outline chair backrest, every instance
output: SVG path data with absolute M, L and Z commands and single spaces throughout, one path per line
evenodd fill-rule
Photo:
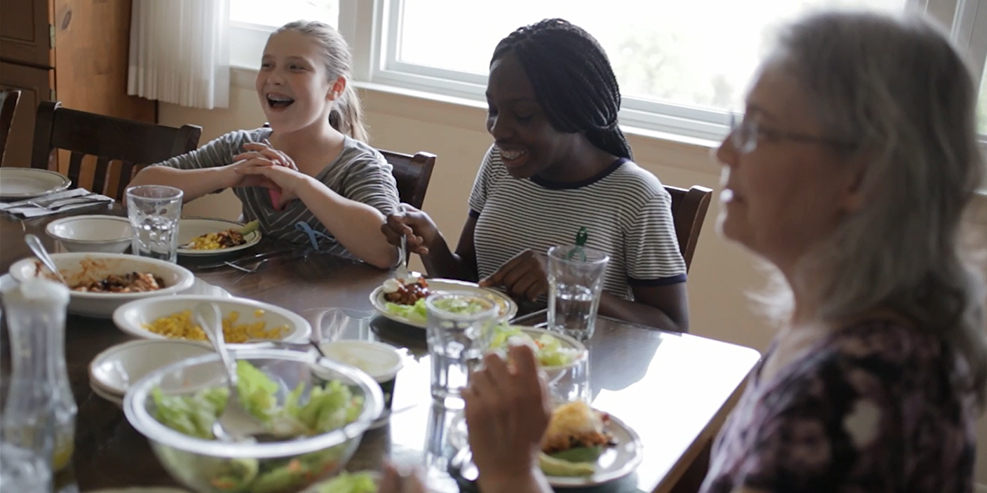
M 670 193 L 672 200 L 671 207 L 678 243 L 688 271 L 691 263 L 706 214 L 711 200 L 712 190 L 701 186 L 692 186 L 689 190 L 665 185 L 666 190 Z
M 79 186 L 83 160 L 86 155 L 95 157 L 96 161 L 91 188 L 93 192 L 107 194 L 111 192 L 118 201 L 122 198 L 126 185 L 131 181 L 139 166 L 160 162 L 196 149 L 201 135 L 201 126 L 187 125 L 177 128 L 117 118 L 64 108 L 57 102 L 43 102 L 38 106 L 32 157 L 32 168 L 49 169 L 53 150 L 58 149 L 69 151 L 70 155 L 68 174 L 73 187 Z M 119 162 L 116 184 L 112 192 L 106 187 L 112 177 L 111 162 Z
M 10 130 L 14 114 L 20 95 L 20 91 L 11 89 L 0 90 L 0 163 L 2 163 L 7 140 Z
M 380 150 L 386 159 L 392 166 L 401 202 L 406 203 L 421 210 L 436 158 L 435 154 L 425 152 L 418 152 L 413 155 L 404 154 L 390 151 Z

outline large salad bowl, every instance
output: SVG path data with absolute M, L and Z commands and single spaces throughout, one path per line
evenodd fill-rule
M 231 491 L 279 493 L 295 492 L 340 470 L 354 453 L 364 432 L 382 411 L 383 401 L 380 389 L 365 372 L 307 353 L 275 349 L 245 349 L 233 352 L 240 366 L 245 362 L 260 372 L 262 383 L 253 382 L 240 373 L 241 396 L 245 379 L 253 389 L 277 386 L 263 397 L 273 396 L 274 410 L 296 409 L 315 402 L 316 387 L 346 392 L 344 398 L 319 401 L 335 407 L 328 409 L 324 406 L 316 413 L 319 417 L 336 415 L 341 418 L 337 426 L 271 442 L 222 442 L 201 430 L 208 430 L 221 409 L 211 409 L 207 403 L 226 400 L 215 398 L 216 389 L 225 389 L 225 376 L 218 356 L 213 354 L 184 360 L 151 373 L 131 387 L 124 400 L 124 412 L 130 424 L 148 439 L 155 454 L 164 467 L 176 480 L 194 491 L 206 493 L 225 493 Z

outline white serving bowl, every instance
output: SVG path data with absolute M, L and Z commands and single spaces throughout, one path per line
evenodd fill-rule
M 106 393 L 118 398 L 120 402 L 131 385 L 153 371 L 185 359 L 210 354 L 213 349 L 193 342 L 177 340 L 149 340 L 143 339 L 122 343 L 111 347 L 98 354 L 89 365 L 90 386 L 99 394 Z
M 189 270 L 176 264 L 160 260 L 132 255 L 90 252 L 92 253 L 56 253 L 50 255 L 55 265 L 65 278 L 69 286 L 101 280 L 110 275 L 119 275 L 131 272 L 148 272 L 164 280 L 165 288 L 155 291 L 132 293 L 98 293 L 70 291 L 69 313 L 93 317 L 110 318 L 119 306 L 135 300 L 173 295 L 185 290 L 193 285 L 195 277 Z M 12 277 L 21 282 L 29 278 L 51 276 L 33 256 L 14 262 L 9 271 Z
M 158 340 L 176 340 L 147 330 L 143 326 L 157 319 L 185 310 L 192 310 L 200 302 L 214 302 L 225 319 L 233 310 L 239 313 L 238 323 L 251 323 L 263 321 L 266 329 L 288 325 L 289 331 L 281 340 L 289 342 L 306 342 L 311 334 L 311 325 L 306 319 L 286 309 L 270 304 L 248 299 L 200 295 L 179 295 L 165 298 L 148 298 L 128 303 L 118 308 L 113 315 L 113 319 L 118 328 L 129 335 L 145 339 Z M 189 341 L 199 345 L 211 347 L 209 341 Z M 230 346 L 243 348 L 257 344 L 230 344 Z M 264 310 L 261 316 L 256 316 L 256 310 Z
M 60 241 L 64 248 L 71 252 L 87 252 L 122 253 L 132 244 L 132 229 L 128 218 L 104 215 L 85 215 L 62 218 L 47 224 L 46 231 L 48 235 Z

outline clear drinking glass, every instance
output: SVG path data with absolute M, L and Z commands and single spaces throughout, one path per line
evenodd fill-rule
M 593 335 L 595 323 L 609 257 L 603 252 L 575 245 L 566 245 L 551 247 L 548 252 L 548 272 L 549 290 L 547 315 L 549 328 L 566 334 L 580 341 L 585 341 Z
M 431 388 L 433 399 L 443 402 L 450 398 L 459 400 L 461 391 L 467 384 L 470 371 L 478 366 L 490 343 L 495 325 L 498 321 L 499 308 L 495 300 L 487 296 L 473 292 L 448 291 L 432 294 L 426 299 L 427 315 L 427 340 L 432 369 Z
M 134 234 L 132 245 L 132 254 L 174 262 L 177 260 L 178 234 L 178 224 L 181 214 L 183 191 L 174 187 L 155 185 L 146 185 L 128 188 L 126 192 L 128 213 Z

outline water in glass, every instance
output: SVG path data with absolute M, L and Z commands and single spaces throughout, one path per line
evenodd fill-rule
M 609 257 L 604 253 L 588 248 L 569 245 L 552 247 L 548 253 L 549 266 L 548 325 L 551 329 L 564 333 L 580 341 L 585 341 L 592 336 Z
M 494 325 L 497 321 L 499 306 L 489 297 L 470 292 L 443 292 L 434 294 L 425 299 L 428 311 L 427 322 L 427 337 L 432 369 L 431 382 L 432 397 L 436 400 L 444 402 L 448 399 L 452 399 L 450 404 L 454 406 L 461 400 L 460 393 L 467 384 L 470 371 L 478 366 L 490 343 Z
M 128 214 L 134 233 L 132 245 L 132 252 L 137 255 L 173 262 L 177 261 L 178 235 L 178 222 L 180 218 L 183 192 L 178 188 L 152 185 L 133 187 L 127 190 L 127 198 Z

